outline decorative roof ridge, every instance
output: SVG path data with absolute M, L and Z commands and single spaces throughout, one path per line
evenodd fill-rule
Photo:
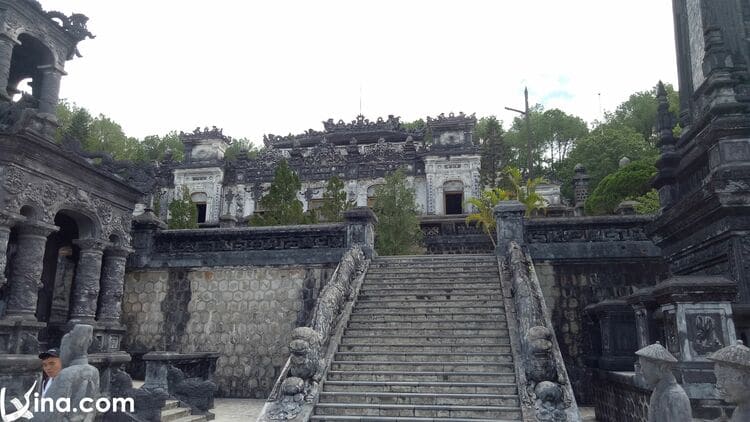
M 223 134 L 223 129 L 212 126 L 212 128 L 204 127 L 201 131 L 201 127 L 197 127 L 192 133 L 186 133 L 180 130 L 179 137 L 182 142 L 188 141 L 195 141 L 215 139 L 219 139 L 229 143 L 232 141 L 232 138 L 227 136 Z

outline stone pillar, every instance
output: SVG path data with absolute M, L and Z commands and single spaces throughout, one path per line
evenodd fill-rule
M 35 315 L 38 298 L 38 291 L 42 285 L 41 279 L 43 268 L 43 260 L 48 235 L 55 231 L 59 230 L 59 227 L 39 222 L 27 222 L 18 226 L 18 250 L 15 255 L 9 281 L 10 289 L 7 306 L 6 316 L 36 321 Z
M 501 201 L 493 210 L 496 221 L 496 231 L 497 237 L 496 254 L 504 256 L 508 253 L 508 249 L 511 241 L 515 241 L 518 245 L 523 247 L 525 245 L 524 234 L 524 217 L 526 208 L 523 204 L 516 200 L 511 200 L 507 201 Z
M 97 310 L 97 320 L 100 322 L 108 322 L 119 323 L 122 309 L 122 300 L 124 288 L 125 268 L 126 266 L 127 256 L 134 251 L 130 248 L 116 247 L 105 249 L 103 260 L 101 276 L 99 308 Z
M 574 206 L 574 216 L 583 216 L 585 213 L 584 206 L 589 194 L 588 190 L 590 177 L 587 175 L 585 167 L 579 163 L 574 168 L 575 173 L 573 179 L 575 201 Z
M 161 220 L 150 210 L 146 210 L 143 214 L 136 216 L 133 220 L 132 232 L 133 236 L 133 245 L 135 249 L 134 253 L 130 258 L 130 265 L 137 267 L 145 266 L 149 261 L 154 249 L 155 238 L 159 230 L 167 229 L 167 225 Z
M 25 218 L 20 215 L 0 212 L 0 287 L 4 286 L 7 281 L 4 275 L 7 263 L 7 249 L 11 228 L 16 221 L 21 221 Z
M 102 272 L 102 260 L 105 243 L 97 239 L 78 239 L 73 242 L 80 247 L 80 253 L 77 265 L 69 324 L 71 327 L 77 324 L 86 323 L 93 324 L 96 314 L 96 310 L 100 288 L 100 280 Z
M 7 87 L 9 83 L 10 69 L 13 49 L 17 42 L 4 33 L 0 33 L 0 100 L 10 101 L 12 97 L 7 91 Z
M 378 222 L 377 217 L 369 207 L 364 206 L 355 208 L 344 212 L 344 219 L 348 225 L 347 230 L 347 246 L 350 247 L 358 244 L 362 249 L 366 257 L 372 258 L 375 253 L 374 248 L 374 237 L 375 239 L 374 227 Z
M 238 219 L 234 215 L 228 214 L 226 214 L 219 217 L 219 227 L 222 228 L 233 228 L 237 226 Z
M 639 350 L 661 339 L 658 335 L 658 331 L 653 317 L 656 309 L 656 303 L 653 297 L 653 288 L 649 287 L 637 291 L 631 295 L 623 298 L 633 309 L 635 315 L 636 335 Z
M 45 65 L 38 67 L 42 75 L 42 79 L 40 85 L 39 106 L 38 111 L 42 113 L 54 116 L 59 98 L 60 84 L 62 76 L 66 74 L 62 69 L 58 69 L 55 65 Z

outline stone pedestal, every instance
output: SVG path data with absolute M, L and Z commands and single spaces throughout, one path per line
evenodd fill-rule
M 219 217 L 219 227 L 222 228 L 233 228 L 237 226 L 237 222 L 238 222 L 237 218 L 232 215 L 226 214 Z
M 509 245 L 512 240 L 522 247 L 525 245 L 524 230 L 524 218 L 526 207 L 518 201 L 514 200 L 502 201 L 495 207 L 493 211 L 496 222 L 496 231 L 497 237 L 496 254 L 503 256 L 508 253 Z
M 585 310 L 599 324 L 599 335 L 601 350 L 597 362 L 599 368 L 614 371 L 633 371 L 635 359 L 634 351 L 638 350 L 636 338 L 636 323 L 634 319 L 632 308 L 623 300 L 605 300 L 595 304 L 587 306 Z
M 20 354 L 11 354 L 9 355 L 3 355 L 0 359 L 0 384 L 5 390 L 5 408 L 8 413 L 16 409 L 10 402 L 11 399 L 17 398 L 24 402 L 24 396 L 34 384 L 35 381 L 37 389 L 41 380 L 41 368 L 40 361 L 37 355 Z M 33 390 L 30 399 L 33 400 Z
M 39 352 L 39 346 L 38 335 L 40 331 L 46 327 L 46 323 L 28 319 L 23 316 L 7 316 L 0 320 L 0 355 L 5 354 L 35 354 Z
M 105 243 L 95 239 L 80 239 L 73 242 L 80 247 L 80 254 L 76 271 L 70 316 L 69 326 L 72 327 L 76 324 L 89 324 L 93 325 L 96 314 L 100 288 L 100 280 L 102 273 L 102 259 Z
M 12 317 L 36 321 L 35 315 L 38 297 L 38 291 L 42 285 L 41 279 L 43 268 L 43 261 L 47 237 L 51 233 L 59 229 L 59 227 L 38 222 L 24 223 L 18 226 L 18 250 L 15 255 L 11 273 L 9 279 L 10 289 L 6 313 L 6 317 Z
M 122 340 L 126 332 L 126 328 L 118 322 L 96 322 L 94 326 L 93 342 L 89 350 L 92 353 L 110 353 L 119 351 Z
M 367 258 L 372 258 L 375 253 L 374 249 L 375 233 L 374 228 L 378 221 L 377 217 L 369 207 L 358 207 L 344 212 L 344 219 L 347 224 L 347 246 L 350 247 L 358 244 Z

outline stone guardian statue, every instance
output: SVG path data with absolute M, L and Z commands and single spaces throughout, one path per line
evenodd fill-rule
M 692 416 L 689 398 L 684 390 L 677 382 L 672 372 L 673 366 L 678 360 L 658 342 L 636 351 L 639 358 L 639 362 L 645 381 L 653 390 L 650 400 L 648 416 L 648 422 L 677 422 L 692 421 Z
M 45 397 L 55 400 L 63 398 L 69 399 L 71 409 L 76 408 L 83 398 L 98 399 L 100 394 L 99 373 L 97 369 L 88 363 L 87 351 L 92 342 L 93 327 L 89 325 L 76 324 L 72 330 L 63 336 L 60 349 L 60 356 L 63 368 L 47 392 Z M 56 409 L 38 414 L 40 422 L 93 422 L 97 413 L 93 412 L 86 413 L 79 411 L 71 411 L 61 412 Z M 89 402 L 88 406 L 93 408 L 93 402 Z
M 715 362 L 715 373 L 717 381 L 717 389 L 724 400 L 737 405 L 732 415 L 730 422 L 750 421 L 750 348 L 744 346 L 743 341 L 737 341 L 735 345 L 729 346 L 721 349 L 708 356 L 708 359 Z

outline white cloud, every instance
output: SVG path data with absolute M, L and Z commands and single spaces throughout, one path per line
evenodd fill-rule
M 523 85 L 529 85 L 531 103 L 543 102 L 546 108 L 557 107 L 591 121 L 599 116 L 599 95 L 604 109 L 612 109 L 634 92 L 651 88 L 659 79 L 677 84 L 670 0 L 464 1 L 278 1 L 116 0 L 41 0 L 45 8 L 80 12 L 90 16 L 89 27 L 98 38 L 80 43 L 83 58 L 69 61 L 61 95 L 121 123 L 128 133 L 136 137 L 209 125 L 224 127 L 224 134 L 260 141 L 263 133 L 283 134 L 321 127 L 320 122 L 328 118 L 351 120 L 358 114 L 361 85 L 363 113 L 370 118 L 394 114 L 408 120 L 449 111 L 497 115 L 508 123 L 514 116 L 503 107 L 523 107 Z

